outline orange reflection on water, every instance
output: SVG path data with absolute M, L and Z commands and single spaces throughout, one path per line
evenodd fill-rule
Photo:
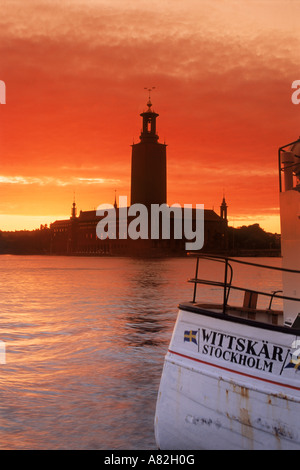
M 121 258 L 21 257 L 1 257 L 0 259 L 0 271 L 5 282 L 0 287 L 2 306 L 0 321 L 1 340 L 6 342 L 6 364 L 0 365 L 1 397 L 0 406 L 0 448 L 8 449 L 155 449 L 153 422 L 156 399 L 163 362 L 176 317 L 178 303 L 192 299 L 193 286 L 185 281 L 194 275 L 194 259 L 136 260 Z M 271 288 L 278 287 L 279 280 L 276 275 L 270 278 L 255 279 Z M 250 285 L 249 272 L 235 272 L 239 281 L 245 280 Z M 218 294 L 209 287 L 199 291 L 203 298 Z M 200 266 L 209 274 L 207 265 Z

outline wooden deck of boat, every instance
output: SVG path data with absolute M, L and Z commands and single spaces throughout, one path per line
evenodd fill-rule
M 261 322 L 274 325 L 283 325 L 283 312 L 279 310 L 264 309 L 252 308 L 248 307 L 230 306 L 229 304 L 226 308 L 226 314 L 230 316 L 238 317 Z M 195 303 L 194 306 L 204 310 L 212 311 L 218 313 L 223 313 L 223 304 L 199 303 Z

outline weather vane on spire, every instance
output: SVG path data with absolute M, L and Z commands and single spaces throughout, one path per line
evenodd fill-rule
M 152 107 L 151 96 L 151 92 L 157 87 L 153 87 L 149 88 L 145 87 L 143 88 L 148 91 L 149 95 L 149 97 L 147 105 L 149 109 L 150 112 L 151 105 Z

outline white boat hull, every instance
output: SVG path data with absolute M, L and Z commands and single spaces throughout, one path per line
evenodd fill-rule
M 191 309 L 180 309 L 170 345 L 166 357 L 158 395 L 155 419 L 155 437 L 159 449 L 206 449 L 210 450 L 215 449 L 300 449 L 300 372 L 292 355 L 299 337 L 293 334 L 286 334 L 281 327 L 261 327 L 255 322 L 224 319 L 221 314 L 194 313 Z

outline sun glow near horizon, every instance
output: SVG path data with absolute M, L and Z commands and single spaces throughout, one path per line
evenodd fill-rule
M 57 220 L 66 220 L 70 218 L 71 212 L 63 214 L 55 214 L 46 216 L 44 215 L 26 215 L 10 214 L 0 215 L 0 231 L 19 231 L 26 230 L 30 231 L 38 229 L 42 226 L 50 227 L 51 224 Z M 243 226 L 249 226 L 255 224 L 259 224 L 260 227 L 267 232 L 280 234 L 280 217 L 275 215 L 271 215 L 264 217 L 261 214 L 256 217 L 239 216 L 234 218 L 229 215 L 228 220 L 228 227 L 239 228 Z

